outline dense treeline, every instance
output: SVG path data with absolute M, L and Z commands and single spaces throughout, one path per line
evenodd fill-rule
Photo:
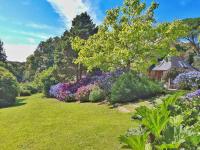
M 4 67 L 14 74 L 19 82 L 32 82 L 38 74 L 47 69 L 51 67 L 55 67 L 57 71 L 58 77 L 60 81 L 79 80 L 81 79 L 81 77 L 86 71 L 82 64 L 75 64 L 74 62 L 78 56 L 78 52 L 72 49 L 71 40 L 72 38 L 77 37 L 86 40 L 92 35 L 98 32 L 98 29 L 91 19 L 87 13 L 83 13 L 78 15 L 73 19 L 72 23 L 72 27 L 68 30 L 65 31 L 61 37 L 52 37 L 47 40 L 40 43 L 34 53 L 28 57 L 25 63 L 16 62 L 12 62 L 6 61 L 6 55 L 5 51 L 3 47 L 3 43 L 4 42 L 0 41 L 0 66 Z M 176 45 L 176 49 L 180 51 L 187 52 L 189 53 L 187 57 L 190 63 L 193 63 L 193 59 L 194 53 L 199 53 L 199 48 L 200 46 L 198 40 L 200 30 L 199 28 L 200 22 L 200 18 L 192 18 L 188 19 L 184 19 L 183 22 L 190 27 L 189 32 L 187 36 L 181 38 L 183 38 L 189 42 L 184 43 L 180 40 Z
M 77 52 L 74 51 L 71 46 L 71 38 L 78 36 L 79 37 L 83 39 L 87 39 L 89 36 L 94 34 L 98 31 L 96 26 L 92 21 L 90 17 L 87 13 L 83 13 L 79 15 L 78 15 L 74 18 L 72 22 L 72 26 L 70 30 L 66 30 L 61 37 L 58 37 L 50 38 L 46 41 L 40 43 L 33 55 L 29 56 L 26 63 L 25 68 L 25 79 L 28 81 L 33 81 L 36 75 L 41 72 L 51 67 L 56 67 L 60 80 L 65 81 L 67 81 L 75 78 L 75 76 L 78 81 L 80 79 L 84 70 L 83 66 L 80 64 L 76 65 L 75 66 L 74 61 L 77 57 Z
M 145 66 L 143 62 L 139 62 L 140 60 L 139 53 L 142 57 L 146 57 L 144 54 L 150 55 L 147 50 L 151 51 L 153 61 L 159 56 L 164 55 L 169 52 L 171 48 L 169 43 L 173 42 L 178 37 L 188 40 L 187 44 L 181 40 L 177 41 L 176 49 L 185 53 L 189 51 L 198 54 L 199 44 L 198 38 L 200 31 L 199 26 L 200 18 L 188 19 L 183 20 L 182 23 L 188 26 L 188 30 L 184 37 L 181 37 L 177 34 L 180 34 L 179 30 L 173 30 L 170 26 L 179 28 L 180 30 L 182 25 L 174 23 L 169 23 L 158 25 L 157 30 L 155 27 L 150 29 L 151 25 L 149 22 L 154 22 L 153 15 L 150 10 L 143 17 L 148 20 L 146 25 L 141 26 L 140 21 L 137 17 L 132 21 L 139 23 L 140 28 L 145 28 L 145 30 L 141 29 L 141 32 L 137 29 L 133 35 L 132 31 L 132 25 L 129 24 L 132 19 L 126 20 L 122 17 L 120 22 L 123 22 L 124 28 L 122 28 L 115 15 L 118 15 L 118 10 L 111 10 L 108 16 L 101 26 L 97 27 L 93 22 L 89 15 L 86 12 L 76 16 L 73 20 L 71 28 L 67 30 L 59 37 L 52 37 L 40 43 L 33 54 L 28 57 L 25 63 L 6 61 L 6 54 L 3 46 L 3 42 L 0 42 L 0 65 L 8 70 L 16 77 L 18 82 L 26 83 L 25 85 L 21 84 L 22 93 L 26 94 L 38 88 L 38 91 L 42 91 L 42 87 L 48 91 L 51 85 L 60 82 L 69 82 L 77 80 L 77 81 L 81 80 L 82 76 L 87 74 L 86 73 L 89 67 L 93 69 L 99 68 L 104 70 L 106 66 L 108 70 L 122 66 L 129 67 L 138 66 L 141 63 Z M 163 44 L 161 41 L 158 45 L 152 42 L 150 44 L 142 45 L 143 39 L 137 44 L 138 40 L 137 34 L 149 38 L 149 41 L 154 41 L 160 40 L 163 38 Z M 90 41 L 86 44 L 81 42 L 74 46 L 72 42 L 78 37 L 81 41 Z M 163 36 L 169 27 L 172 35 L 166 34 L 169 36 Z M 106 46 L 108 36 L 110 37 L 108 41 L 114 44 Z M 188 59 L 193 64 L 193 60 L 189 54 Z M 126 49 L 127 54 L 122 54 L 122 49 Z M 157 8 L 157 5 L 152 5 L 152 10 Z M 137 28 L 138 24 L 132 24 Z M 155 31 L 161 34 L 153 34 Z M 152 43 L 154 47 L 154 51 L 152 51 Z M 155 58 L 152 52 L 154 52 L 156 57 Z M 130 34 L 130 37 L 124 36 Z M 145 36 L 151 34 L 153 36 Z M 137 49 L 133 49 L 137 45 Z M 161 50 L 165 48 L 165 52 Z M 146 33 L 148 29 L 149 34 Z M 41 82 L 44 81 L 45 85 Z M 142 16 L 138 16 L 140 19 Z M 95 38 L 96 42 L 93 42 Z M 134 45 L 133 42 L 137 42 Z M 133 58 L 132 56 L 138 56 Z M 126 41 L 125 46 L 124 41 Z
M 3 43 L 0 39 L 0 67 L 6 68 L 9 71 L 16 77 L 18 82 L 22 82 L 24 81 L 24 77 L 25 63 L 17 62 L 7 61 L 7 58 L 6 53 L 4 49 Z

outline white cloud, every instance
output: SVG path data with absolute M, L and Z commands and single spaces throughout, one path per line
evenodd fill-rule
M 97 19 L 95 11 L 92 9 L 91 5 L 88 0 L 82 1 L 84 0 L 47 0 L 52 6 L 56 12 L 57 13 L 58 13 L 66 25 L 69 27 L 71 26 L 71 22 L 75 16 L 81 13 L 86 11 L 90 13 L 95 21 L 96 22 L 100 22 Z
M 36 42 L 37 41 L 33 38 L 29 38 L 27 39 L 30 44 L 35 44 Z
M 37 45 L 24 45 L 10 44 L 6 44 L 5 42 L 4 46 L 6 53 L 6 54 L 8 58 L 7 59 L 11 61 L 18 61 L 22 62 L 26 61 L 26 59 L 29 55 L 33 54 L 33 53 L 37 47 Z
M 42 40 L 45 40 L 49 38 L 54 36 L 55 35 L 50 35 L 43 33 L 35 32 L 37 33 L 31 32 L 22 31 L 12 30 L 11 32 L 23 35 L 28 36 L 33 38 L 37 38 L 38 40 L 38 38 Z
M 54 29 L 54 27 L 44 24 L 33 23 L 29 23 L 25 25 L 28 27 L 29 27 L 37 29 Z

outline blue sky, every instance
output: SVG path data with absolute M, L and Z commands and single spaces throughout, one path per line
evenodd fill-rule
M 71 25 L 71 20 L 78 14 L 82 12 L 87 11 L 92 17 L 95 23 L 100 24 L 103 19 L 105 15 L 106 10 L 121 5 L 123 1 L 121 0 L 0 0 L 0 39 L 4 42 L 4 46 L 9 60 L 17 61 L 25 61 L 27 56 L 33 53 L 40 41 L 43 41 L 50 37 L 60 35 Z M 166 21 L 171 21 L 177 19 L 181 19 L 191 17 L 200 17 L 200 0 L 154 0 L 160 4 L 159 8 L 156 11 L 156 15 L 157 21 L 161 22 Z M 145 0 L 148 4 L 153 0 Z

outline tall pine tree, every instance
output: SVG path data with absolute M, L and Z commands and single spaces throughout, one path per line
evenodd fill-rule
M 87 40 L 89 37 L 90 36 L 98 32 L 98 28 L 96 26 L 93 22 L 91 18 L 87 13 L 86 11 L 85 13 L 83 13 L 79 15 L 78 15 L 74 18 L 72 22 L 72 26 L 70 30 L 71 36 L 74 37 L 78 37 L 82 39 Z M 78 64 L 77 67 L 77 72 L 76 76 L 77 80 L 80 80 L 82 76 L 82 73 L 84 69 L 82 64 Z M 78 54 L 75 55 L 78 56 Z

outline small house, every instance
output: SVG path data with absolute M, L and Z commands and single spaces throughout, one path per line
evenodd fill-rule
M 178 72 L 184 72 L 191 71 L 195 71 L 196 69 L 194 68 L 181 57 L 171 56 L 173 57 L 167 58 L 169 59 L 165 59 L 161 61 L 160 61 L 158 65 L 156 65 L 150 69 L 149 73 L 149 77 L 153 79 L 155 79 L 161 81 L 166 81 L 166 77 L 170 71 L 174 70 Z M 168 83 L 167 87 L 170 87 L 171 85 L 171 80 L 172 79 L 168 78 Z

